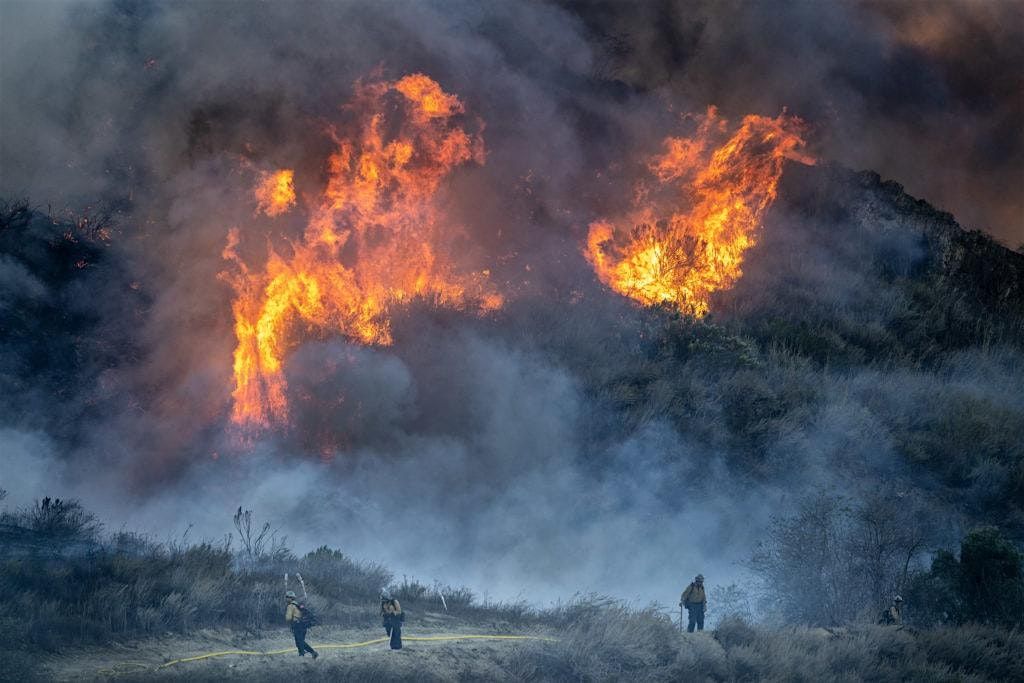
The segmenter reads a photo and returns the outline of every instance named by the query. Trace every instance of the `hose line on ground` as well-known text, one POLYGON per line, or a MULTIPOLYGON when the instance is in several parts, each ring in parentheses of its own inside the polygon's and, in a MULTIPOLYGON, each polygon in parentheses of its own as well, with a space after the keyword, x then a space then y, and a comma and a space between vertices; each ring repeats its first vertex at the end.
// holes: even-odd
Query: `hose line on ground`
MULTIPOLYGON (((468 634, 464 635, 428 636, 404 636, 402 641, 421 642, 428 642, 470 640, 527 640, 551 642, 557 642, 557 639, 543 636, 515 635, 487 635, 468 634)), ((239 650, 231 650, 211 653, 173 660, 160 665, 158 669, 166 668, 174 665, 218 657, 234 655, 258 655, 267 656, 294 653, 295 647, 286 649, 267 651, 239 650)), ((386 636, 376 639, 354 643, 316 645, 318 650, 350 649, 385 643, 390 640, 386 636)))

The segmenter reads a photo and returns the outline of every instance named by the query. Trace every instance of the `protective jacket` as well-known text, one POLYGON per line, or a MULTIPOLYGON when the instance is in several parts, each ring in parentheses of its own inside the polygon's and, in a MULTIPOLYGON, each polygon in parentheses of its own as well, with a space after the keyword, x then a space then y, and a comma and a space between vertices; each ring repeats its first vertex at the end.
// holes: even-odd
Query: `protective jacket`
POLYGON ((681 602, 684 606, 695 605, 700 605, 706 608, 706 595, 704 587, 692 581, 682 594, 681 598, 681 602))
POLYGON ((287 608, 286 607, 285 621, 290 624, 297 623, 301 617, 301 611, 295 602, 289 602, 287 608))

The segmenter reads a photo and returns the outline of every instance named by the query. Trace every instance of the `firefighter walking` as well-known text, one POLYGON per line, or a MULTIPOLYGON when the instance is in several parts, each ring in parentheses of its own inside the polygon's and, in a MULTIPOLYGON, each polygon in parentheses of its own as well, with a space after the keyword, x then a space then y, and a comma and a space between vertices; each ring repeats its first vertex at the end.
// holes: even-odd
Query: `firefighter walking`
POLYGON ((390 648, 394 650, 402 649, 401 631, 404 620, 404 614, 398 600, 394 598, 385 590, 381 592, 381 615, 384 629, 386 633, 390 638, 390 648))
POLYGON ((305 640, 306 633, 311 623, 311 614, 305 614, 305 610, 297 602, 296 594, 292 591, 286 591, 287 606, 285 616, 285 620, 291 627, 299 656, 304 656, 308 651, 316 661, 318 654, 305 640))
POLYGON ((682 593, 680 602, 680 606, 686 609, 688 614, 688 632, 703 631, 704 625, 704 619, 707 603, 703 575, 698 574, 682 593))

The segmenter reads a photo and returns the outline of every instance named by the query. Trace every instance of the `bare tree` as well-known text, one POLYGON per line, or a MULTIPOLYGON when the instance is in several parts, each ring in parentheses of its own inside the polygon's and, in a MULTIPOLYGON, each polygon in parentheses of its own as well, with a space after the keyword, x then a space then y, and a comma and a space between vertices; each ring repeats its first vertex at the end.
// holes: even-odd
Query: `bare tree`
POLYGON ((841 624, 866 613, 872 615, 906 585, 911 568, 922 559, 925 549, 935 534, 928 518, 910 498, 890 492, 875 494, 854 507, 846 498, 820 494, 804 501, 793 516, 773 518, 766 538, 758 547, 748 565, 761 579, 763 606, 772 616, 787 621, 825 626, 841 624))
POLYGON ((239 536, 246 565, 253 566, 263 561, 282 562, 295 559, 287 546, 285 536, 278 536, 278 529, 273 529, 270 522, 265 522, 261 525, 254 521, 253 511, 244 509, 240 505, 232 519, 239 536))
POLYGON ((791 517, 777 517, 772 520, 767 537, 758 547, 749 565, 761 577, 766 609, 770 614, 788 621, 829 625, 839 623, 848 609, 850 578, 846 575, 849 565, 844 542, 849 511, 842 499, 821 495, 802 502, 797 514, 791 517))
POLYGON ((257 529, 253 522, 253 514, 251 510, 245 510, 240 506, 233 518, 234 525, 239 534, 240 542, 250 562, 254 563, 264 555, 267 544, 272 538, 271 524, 267 522, 257 529))
POLYGON ((912 564, 923 552, 927 544, 935 535, 935 529, 917 501, 908 494, 891 494, 872 494, 855 512, 850 537, 847 541, 851 557, 862 580, 866 581, 865 592, 872 595, 874 606, 880 608, 894 595, 904 591, 912 564))

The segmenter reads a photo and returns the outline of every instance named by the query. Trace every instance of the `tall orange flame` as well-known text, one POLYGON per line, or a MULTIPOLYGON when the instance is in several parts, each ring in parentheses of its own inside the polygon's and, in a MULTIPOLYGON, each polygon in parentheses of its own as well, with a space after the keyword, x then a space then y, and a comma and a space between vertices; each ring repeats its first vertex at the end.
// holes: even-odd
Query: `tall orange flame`
POLYGON ((740 276, 744 252, 753 245, 764 214, 773 202, 786 158, 813 165, 814 160, 800 152, 804 146, 802 121, 784 113, 775 118, 748 115, 731 135, 728 123, 711 106, 705 115, 696 118, 699 124, 692 138, 666 138, 663 153, 650 159, 647 167, 655 182, 638 186, 630 213, 616 221, 601 220, 590 225, 585 253, 601 281, 616 291, 647 305, 668 304, 692 315, 701 317, 709 311, 711 293, 732 286, 740 276))
MULTIPOLYGON (((238 254, 239 232, 232 229, 223 256, 235 265, 224 277, 236 291, 233 307, 237 344, 234 354, 233 422, 241 425, 266 426, 289 418, 283 364, 289 349, 310 333, 335 333, 366 344, 391 344, 390 315, 395 306, 423 296, 441 305, 489 310, 502 306, 502 298, 488 285, 487 272, 458 272, 450 255, 461 230, 441 216, 437 196, 443 180, 458 166, 471 162, 484 163, 484 145, 480 134, 467 132, 459 123, 464 104, 424 74, 413 74, 396 81, 358 82, 353 101, 345 108, 356 120, 347 135, 331 130, 337 148, 327 161, 328 179, 321 195, 312 202, 303 239, 282 256, 272 249, 263 270, 250 270, 238 254)), ((283 185, 291 188, 291 170, 261 178, 256 201, 269 185, 272 198, 289 194, 276 192, 283 185)), ((270 216, 281 204, 275 200, 262 209, 270 216)))

